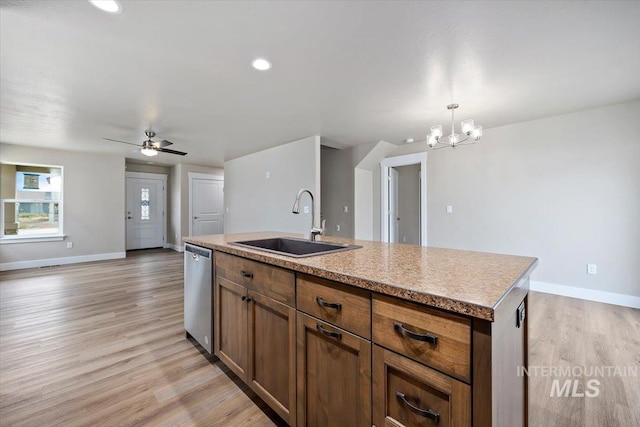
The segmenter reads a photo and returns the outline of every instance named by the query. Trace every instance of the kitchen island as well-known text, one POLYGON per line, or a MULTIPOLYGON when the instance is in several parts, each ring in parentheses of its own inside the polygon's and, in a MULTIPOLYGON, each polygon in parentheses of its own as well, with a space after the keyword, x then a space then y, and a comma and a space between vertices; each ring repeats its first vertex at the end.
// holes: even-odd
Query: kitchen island
POLYGON ((527 379, 517 375, 517 366, 527 365, 527 331, 526 308, 530 274, 537 264, 536 258, 335 238, 322 238, 326 241, 361 245, 359 249, 305 258, 295 258, 237 246, 229 243, 286 235, 282 233, 249 233, 191 237, 184 241, 214 250, 214 353, 291 425, 443 425, 458 426, 527 425, 527 379))

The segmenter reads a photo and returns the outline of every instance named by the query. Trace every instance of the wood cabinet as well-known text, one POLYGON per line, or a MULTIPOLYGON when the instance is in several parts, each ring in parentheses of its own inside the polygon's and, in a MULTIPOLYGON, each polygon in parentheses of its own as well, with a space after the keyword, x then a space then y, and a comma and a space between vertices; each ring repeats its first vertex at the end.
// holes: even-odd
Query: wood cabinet
POLYGON ((294 301, 294 276, 291 272, 230 255, 216 253, 215 309, 215 354, 242 380, 246 383, 290 425, 295 425, 296 391, 295 350, 296 337, 295 322, 295 309, 283 302, 294 301), (269 296, 262 295, 261 291, 266 292, 269 296))
POLYGON ((368 339, 371 339, 371 293, 365 290, 349 287, 339 283, 300 273, 297 278, 297 309, 313 316, 368 339))
POLYGON ((417 362, 374 344, 373 365, 373 400, 374 424, 379 427, 424 426, 469 427, 471 423, 471 386, 417 362))
POLYGON ((295 353, 296 335, 295 324, 296 318, 295 309, 251 290, 249 294, 249 331, 248 383, 253 390, 286 421, 291 425, 295 425, 296 387, 295 353))
POLYGON ((310 427, 319 426, 371 426, 371 342, 327 323, 302 313, 298 313, 297 322, 297 370, 298 382, 297 425, 310 427))
POLYGON ((517 367, 527 365, 527 322, 524 316, 529 285, 529 276, 523 276, 496 308, 494 321, 490 321, 445 311, 306 274, 292 271, 217 251, 214 310, 215 328, 215 354, 291 426, 367 426, 387 427, 422 426, 479 427, 504 425, 511 427, 527 426, 527 379, 516 375, 517 367))
POLYGON ((374 342, 467 382, 471 382, 471 319, 381 295, 375 295, 373 301, 373 330, 374 342))
POLYGON ((248 320, 248 308, 246 303, 247 289, 240 285, 230 281, 223 277, 217 276, 214 290, 215 310, 214 354, 218 357, 239 377, 244 381, 247 381, 248 346, 248 336, 247 332, 248 320))

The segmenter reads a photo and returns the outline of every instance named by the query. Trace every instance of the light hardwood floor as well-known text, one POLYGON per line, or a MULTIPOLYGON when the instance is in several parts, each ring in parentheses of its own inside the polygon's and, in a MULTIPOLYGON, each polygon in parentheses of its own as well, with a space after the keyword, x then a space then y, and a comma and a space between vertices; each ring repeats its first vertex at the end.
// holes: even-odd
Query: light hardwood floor
MULTIPOLYGON (((209 356, 185 337, 183 327, 182 254, 167 250, 129 252, 127 259, 0 273, 0 426, 99 425, 271 426, 285 424, 215 358, 209 356)), ((529 309, 530 333, 530 365, 595 365, 640 366, 640 311, 539 293, 531 293, 529 309)), ((530 377, 530 423, 531 427, 568 426, 640 426, 640 390, 637 377, 601 378, 600 395, 594 398, 550 397, 552 377, 530 377)))

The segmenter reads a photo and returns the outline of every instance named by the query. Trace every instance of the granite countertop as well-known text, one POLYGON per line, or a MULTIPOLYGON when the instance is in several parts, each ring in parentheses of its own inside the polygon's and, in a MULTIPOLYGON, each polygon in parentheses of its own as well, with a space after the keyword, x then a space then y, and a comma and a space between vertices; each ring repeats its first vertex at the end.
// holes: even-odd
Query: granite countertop
POLYGON ((399 244, 386 243, 322 236, 322 241, 361 245, 360 249, 304 258, 296 258, 230 245, 230 242, 276 237, 303 237, 295 234, 268 232, 185 237, 185 242, 236 255, 277 266, 341 282, 358 287, 489 321, 494 321, 494 311, 507 293, 524 277, 528 276, 537 264, 538 258, 399 244))

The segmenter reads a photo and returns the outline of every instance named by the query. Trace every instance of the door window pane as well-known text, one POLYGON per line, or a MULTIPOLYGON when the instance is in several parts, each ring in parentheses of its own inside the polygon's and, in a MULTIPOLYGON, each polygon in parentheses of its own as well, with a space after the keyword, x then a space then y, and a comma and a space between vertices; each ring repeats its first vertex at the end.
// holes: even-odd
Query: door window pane
POLYGON ((149 220, 149 189, 147 188, 142 188, 141 191, 141 220, 149 220))

